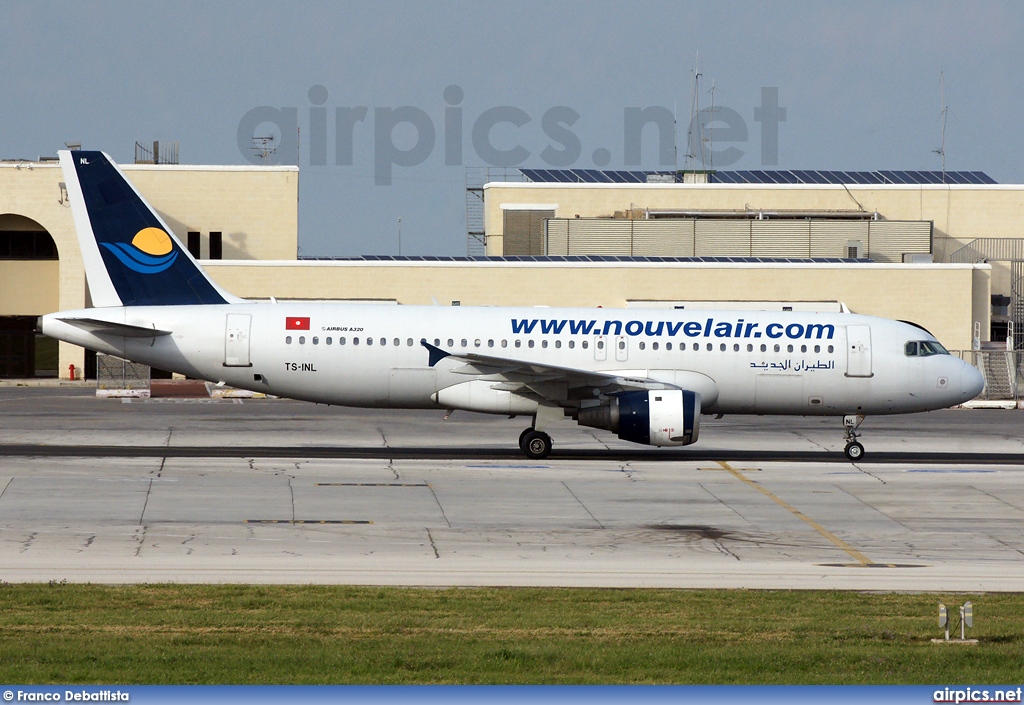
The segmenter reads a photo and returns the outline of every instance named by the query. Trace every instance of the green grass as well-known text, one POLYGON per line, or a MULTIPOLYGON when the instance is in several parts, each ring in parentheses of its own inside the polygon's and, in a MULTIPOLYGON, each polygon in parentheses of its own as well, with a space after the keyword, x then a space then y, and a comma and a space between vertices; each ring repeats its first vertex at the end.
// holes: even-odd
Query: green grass
POLYGON ((861 594, 845 592, 624 590, 595 589, 422 589, 309 586, 5 585, 0 585, 0 681, 10 683, 695 683, 1016 683, 1024 670, 1024 602, 1018 594, 954 595, 861 594), (978 646, 935 645, 937 602, 954 606, 974 600, 978 646))

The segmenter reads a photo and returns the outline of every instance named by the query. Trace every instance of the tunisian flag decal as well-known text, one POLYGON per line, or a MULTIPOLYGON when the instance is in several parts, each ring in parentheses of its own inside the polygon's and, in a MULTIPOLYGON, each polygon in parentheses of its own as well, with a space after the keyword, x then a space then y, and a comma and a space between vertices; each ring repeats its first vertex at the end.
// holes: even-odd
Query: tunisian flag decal
POLYGON ((310 317, 286 317, 286 330, 310 330, 310 317))

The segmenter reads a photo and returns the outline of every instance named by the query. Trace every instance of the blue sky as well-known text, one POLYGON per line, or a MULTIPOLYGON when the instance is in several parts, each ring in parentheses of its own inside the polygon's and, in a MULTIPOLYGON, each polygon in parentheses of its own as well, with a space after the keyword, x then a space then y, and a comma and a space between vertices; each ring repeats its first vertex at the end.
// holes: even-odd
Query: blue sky
MULTIPOLYGON (((731 168, 938 169, 941 124, 940 71, 946 79, 946 168, 983 170, 1002 183, 1024 183, 1024 87, 1024 5, 1018 2, 547 2, 57 3, 0 1, 0 159, 52 155, 68 140, 109 152, 117 161, 132 162, 135 141, 179 141, 182 163, 239 164, 252 156, 239 148, 239 125, 258 106, 294 109, 301 136, 300 246, 302 255, 396 254, 398 218, 402 218, 402 254, 465 254, 464 165, 485 165, 472 140, 473 127, 494 107, 530 119, 523 124, 497 123, 488 133, 488 144, 501 151, 521 147, 529 154, 523 166, 544 167, 543 149, 565 149, 567 132, 580 144, 573 166, 593 169, 596 149, 607 149, 610 168, 624 168, 625 110, 655 106, 677 111, 679 154, 685 154, 695 57, 700 53, 700 105, 709 106, 713 79, 715 106, 731 109, 746 131, 746 141, 718 141, 711 148, 740 150, 731 168), (778 124, 778 164, 763 163, 760 123, 754 120, 763 88, 776 88, 787 118, 778 124), (336 108, 367 108, 351 131, 352 163, 337 165, 336 108), (326 165, 309 163, 317 152, 312 98, 326 107, 326 165), (435 139, 431 150, 423 133, 395 119, 401 105, 427 120, 435 139), (412 150, 413 166, 393 166, 386 185, 378 161, 391 150, 412 150), (577 113, 575 122, 545 129, 542 116, 561 105, 577 113), (444 111, 453 107, 461 111, 461 153, 444 111), (445 101, 446 87, 462 89, 454 107, 445 101)), ((643 131, 642 168, 673 168, 659 163, 656 128, 643 131)), ((296 157, 281 150, 277 157, 294 164, 296 157)))

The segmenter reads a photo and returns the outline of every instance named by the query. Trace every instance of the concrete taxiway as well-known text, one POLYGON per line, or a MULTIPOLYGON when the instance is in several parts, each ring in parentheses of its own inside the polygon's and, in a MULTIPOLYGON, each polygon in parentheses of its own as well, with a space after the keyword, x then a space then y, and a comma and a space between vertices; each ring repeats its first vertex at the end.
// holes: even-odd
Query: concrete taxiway
POLYGON ((868 420, 862 428, 868 455, 860 464, 845 462, 838 419, 730 417, 703 420, 699 445, 684 449, 649 449, 620 442, 610 434, 565 423, 553 430, 556 452, 546 461, 526 461, 514 446, 525 421, 457 413, 447 422, 441 412, 398 412, 329 408, 285 401, 99 401, 87 390, 0 388, 0 581, 340 583, 426 585, 503 585, 824 588, 896 590, 1024 590, 1024 432, 1019 411, 960 410, 868 420))

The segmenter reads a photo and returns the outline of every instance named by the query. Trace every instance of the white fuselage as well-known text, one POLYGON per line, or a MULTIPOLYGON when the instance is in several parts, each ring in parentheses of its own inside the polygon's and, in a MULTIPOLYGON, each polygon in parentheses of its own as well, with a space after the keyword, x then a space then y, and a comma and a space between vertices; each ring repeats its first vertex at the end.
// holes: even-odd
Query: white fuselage
POLYGON ((495 409, 435 402, 437 392, 478 378, 464 363, 447 358, 430 367, 421 339, 457 356, 471 353, 559 367, 637 376, 701 392, 703 413, 827 415, 908 413, 961 404, 980 392, 980 373, 952 355, 908 356, 905 351, 907 341, 935 339, 918 327, 895 321, 853 314, 773 312, 412 306, 307 302, 271 303, 253 302, 220 305, 96 308, 44 316, 43 333, 62 340, 193 377, 275 395, 321 403, 363 407, 495 409), (89 318, 168 331, 172 334, 145 339, 92 333, 57 318, 89 318))

